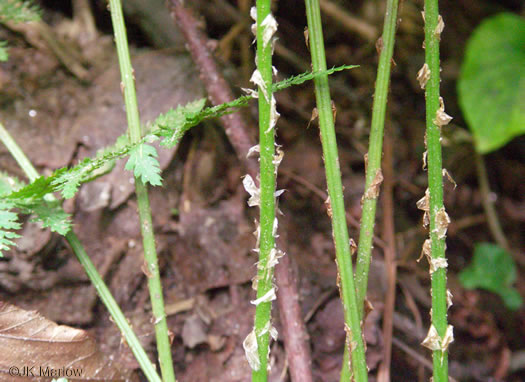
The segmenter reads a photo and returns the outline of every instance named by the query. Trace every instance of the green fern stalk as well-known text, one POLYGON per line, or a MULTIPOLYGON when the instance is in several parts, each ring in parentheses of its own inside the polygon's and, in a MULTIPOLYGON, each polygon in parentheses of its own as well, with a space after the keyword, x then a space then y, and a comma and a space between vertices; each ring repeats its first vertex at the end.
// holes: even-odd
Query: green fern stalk
MULTIPOLYGON (((81 244, 78 238, 74 232, 71 230, 64 236, 71 246, 79 262, 80 262, 102 301, 108 310, 136 358, 142 370, 150 382, 161 382, 160 378, 138 339, 107 286, 81 244)), ((0 122, 0 139, 23 170, 30 181, 33 182, 40 176, 25 154, 0 122)))
POLYGON ((367 158, 365 190, 363 198, 362 214, 356 268, 356 288, 361 317, 363 316, 364 302, 366 295, 369 269, 374 231, 376 208, 380 185, 382 180, 381 162, 384 126, 392 57, 394 48, 394 41, 397 17, 398 0, 387 0, 386 10, 382 40, 382 46, 380 55, 373 103, 371 128, 367 158))
MULTIPOLYGON (((144 255, 147 268, 147 276, 153 314, 159 360, 162 376, 164 382, 175 382, 175 377, 171 352, 171 346, 164 305, 162 288, 151 215, 147 187, 144 181, 144 176, 138 176, 135 171, 135 184, 143 242, 144 255)), ((131 143, 139 143, 142 139, 142 134, 132 68, 130 58, 121 4, 120 0, 110 0, 110 8, 116 43, 123 88, 128 124, 128 130, 131 143)), ((142 156, 143 160, 151 163, 152 156, 148 155, 139 146, 137 156, 142 156)))
POLYGON ((440 71, 439 42, 441 30, 439 25, 442 21, 439 15, 437 0, 425 0, 424 16, 425 20, 425 59, 430 75, 425 87, 426 109, 426 136, 428 159, 429 212, 430 224, 431 271, 434 265, 435 270, 431 272, 432 302, 432 318, 431 329, 424 343, 433 350, 433 382, 448 382, 448 344, 451 340, 452 328, 447 325, 447 301, 446 278, 445 244, 446 228, 448 221, 443 205, 443 192, 441 140, 441 126, 448 123, 446 114, 440 104, 440 71))
POLYGON ((275 292, 273 282, 273 266, 268 266, 268 261, 271 251, 275 251, 275 239, 274 235, 276 176, 274 160, 275 146, 275 132, 272 120, 272 101, 273 97, 272 78, 272 46, 270 25, 265 25, 265 21, 272 20, 270 0, 257 0, 256 5, 257 15, 256 19, 257 59, 256 64, 262 83, 255 81, 258 85, 259 125, 260 163, 260 220, 258 273, 256 277, 257 283, 257 299, 254 330, 256 339, 259 363, 258 367, 252 366, 252 382, 266 382, 268 371, 269 344, 271 325, 271 318, 272 298, 264 298, 275 292))
MULTIPOLYGON (((340 291, 343 303, 345 323, 345 328, 347 332, 347 347, 351 347, 352 370, 356 382, 368 381, 368 371, 366 363, 364 343, 361 329, 361 325, 353 274, 348 231, 346 223, 341 176, 330 94, 328 81, 328 77, 324 75, 314 79, 317 105, 325 166, 329 200, 329 208, 331 208, 333 234, 336 251, 337 262, 340 279, 340 291)), ((313 69, 314 72, 326 70, 326 62, 319 4, 319 0, 305 0, 306 6, 309 38, 313 69)), ((346 381, 350 381, 350 375, 345 375, 346 381)), ((348 363, 345 358, 344 363, 348 363)))
MULTIPOLYGON (((383 32, 381 40, 382 44, 379 60, 374 97, 369 145, 366 164, 366 171, 365 192, 363 196, 362 213, 360 228, 355 277, 357 300, 361 318, 363 318, 364 304, 367 290, 369 266, 370 265, 375 221, 377 200, 382 179, 381 165, 382 149, 384 126, 392 57, 394 48, 394 40, 397 20, 398 0, 387 0, 383 32)), ((348 373, 348 363, 344 361, 341 376, 341 381, 346 381, 348 373)), ((344 359, 348 359, 346 347, 344 359)))
MULTIPOLYGON (((392 58, 394 47, 398 5, 398 0, 387 0, 383 32, 381 39, 382 43, 379 60, 372 113, 371 130, 369 140, 369 148, 366 163, 366 171, 365 192, 363 196, 362 213, 355 274, 356 292, 358 296, 357 300, 361 318, 363 319, 364 303, 366 296, 368 281, 368 274, 370 265, 375 222, 377 200, 379 195, 379 188, 383 178, 381 170, 381 162, 384 127, 392 58)), ((348 373, 348 363, 344 361, 341 376, 341 381, 346 381, 348 373)), ((346 347, 344 359, 348 359, 346 347)))

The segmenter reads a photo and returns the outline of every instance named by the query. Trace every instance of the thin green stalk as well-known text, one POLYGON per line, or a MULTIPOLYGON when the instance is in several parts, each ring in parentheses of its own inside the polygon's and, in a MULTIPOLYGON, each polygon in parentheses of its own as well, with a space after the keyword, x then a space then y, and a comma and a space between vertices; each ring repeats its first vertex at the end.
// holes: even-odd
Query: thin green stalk
POLYGON ((448 123, 450 119, 445 113, 440 101, 440 70, 439 43, 441 31, 443 24, 438 12, 438 0, 425 0, 424 16, 425 20, 425 60, 430 75, 425 87, 426 107, 426 136, 428 160, 429 211, 430 227, 430 234, 432 305, 432 318, 431 329, 423 344, 433 350, 433 382, 448 382, 448 345, 451 339, 451 334, 452 327, 447 326, 447 301, 446 278, 445 243, 446 231, 448 224, 448 219, 443 204, 443 191, 442 158, 440 138, 442 126, 448 123))
MULTIPOLYGON (((391 62, 394 48, 398 6, 398 0, 387 0, 379 61, 375 88, 369 144, 369 148, 366 160, 366 172, 365 191, 363 196, 362 213, 358 246, 355 277, 357 300, 360 317, 363 318, 364 306, 367 290, 369 269, 370 265, 376 213, 376 208, 380 185, 383 179, 381 168, 382 146, 383 141, 385 117, 391 68, 391 62)), ((341 376, 341 382, 348 374, 348 363, 344 361, 341 376)), ((344 359, 348 359, 346 348, 344 359)))
POLYGON ((390 76, 391 64, 393 53, 397 16, 398 0, 387 0, 382 41, 382 47, 380 55, 374 97, 369 145, 367 158, 365 192, 363 198, 362 214, 355 276, 360 314, 362 318, 367 288, 368 276, 374 231, 377 199, 379 194, 379 187, 382 181, 381 162, 384 126, 390 76))
MULTIPOLYGON (((347 333, 347 347, 351 348, 352 369, 355 381, 360 382, 368 380, 368 370, 366 364, 365 352, 358 306, 353 274, 348 231, 346 223, 343 193, 334 125, 328 80, 328 76, 324 75, 314 79, 316 97, 328 190, 332 219, 333 236, 335 245, 338 268, 340 279, 340 291, 342 298, 344 310, 345 326, 347 333)), ((313 68, 314 72, 326 70, 326 63, 319 0, 305 0, 306 6, 310 47, 313 68)), ((345 380, 350 382, 350 375, 347 375, 345 380)), ((348 363, 345 359, 344 363, 348 363)))
POLYGON ((270 253, 275 250, 275 240, 273 231, 275 216, 275 201, 276 179, 274 159, 275 147, 275 127, 272 118, 272 102, 273 98, 272 87, 272 36, 274 32, 267 31, 272 25, 263 25, 265 21, 273 20, 271 13, 271 0, 257 0, 256 4, 257 14, 257 60, 256 64, 262 80, 259 84, 259 94, 258 98, 259 114, 260 175, 260 225, 259 256, 257 280, 257 299, 263 299, 256 305, 255 322, 255 331, 260 367, 253 370, 252 381, 263 382, 267 381, 267 368, 269 352, 269 329, 271 325, 271 318, 272 298, 264 298, 272 295, 273 283, 273 266, 268 263, 270 253), (271 34, 269 38, 265 37, 265 33, 271 34))
POLYGON ((40 176, 29 159, 18 145, 16 142, 5 128, 1 122, 0 124, 0 139, 6 147, 11 155, 22 169, 26 175, 30 182, 32 182, 40 176))
POLYGON ((162 382, 154 366, 151 362, 130 325, 112 295, 96 268, 85 251, 76 234, 71 230, 65 237, 76 255, 78 260, 81 264, 100 297, 110 313, 115 323, 123 335, 127 343, 132 351, 147 379, 151 382, 162 382))
MULTIPOLYGON (((150 382, 161 382, 160 378, 138 339, 108 288, 84 249, 75 233, 71 230, 65 237, 71 246, 78 260, 84 268, 102 301, 110 313, 115 323, 121 332, 133 353, 144 373, 150 382)), ((1 123, 0 124, 0 139, 8 149, 28 178, 32 182, 40 176, 28 158, 1 123)))
MULTIPOLYGON (((151 215, 147 187, 139 177, 135 176, 135 184, 143 243, 145 261, 147 265, 147 276, 153 314, 159 360, 162 376, 164 382, 175 382, 175 377, 171 352, 171 346, 164 305, 163 296, 151 215)), ((110 8, 116 43, 125 101, 129 135, 131 143, 137 143, 141 141, 142 135, 132 67, 129 52, 121 4, 120 0, 110 0, 110 8)))

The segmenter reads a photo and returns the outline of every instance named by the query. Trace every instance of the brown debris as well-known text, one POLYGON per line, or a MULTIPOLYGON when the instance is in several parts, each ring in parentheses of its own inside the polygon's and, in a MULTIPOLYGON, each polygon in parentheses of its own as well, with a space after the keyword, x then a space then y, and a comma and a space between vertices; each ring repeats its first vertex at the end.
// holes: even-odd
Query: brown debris
POLYGON ((441 38, 441 33, 443 32, 445 25, 443 19, 441 15, 439 15, 438 18, 438 22, 435 29, 434 33, 438 40, 439 42, 441 38))
POLYGON ((440 127, 447 125, 454 118, 445 113, 445 107, 444 102, 442 97, 441 96, 439 100, 440 102, 440 106, 438 110, 436 112, 436 116, 432 123, 436 124, 439 128, 440 127))
POLYGON ((426 239, 423 244, 421 254, 417 261, 418 262, 425 256, 429 262, 430 264, 431 258, 431 241, 430 239, 426 239))
POLYGON ((433 324, 431 325, 428 333, 426 337, 421 344, 423 346, 433 351, 440 350, 444 352, 448 349, 448 347, 454 340, 453 331, 453 327, 450 325, 447 326, 446 332, 442 340, 433 324))
POLYGON ((429 189, 427 188, 425 192, 425 196, 424 197, 417 201, 416 205, 418 209, 424 211, 423 224, 424 227, 427 227, 430 223, 429 210, 430 212, 430 198, 429 189))
POLYGON ((377 40, 375 44, 376 50, 378 54, 379 55, 380 55, 383 49, 384 45, 383 39, 381 35, 377 40))
POLYGON ((364 199, 377 199, 379 194, 380 188, 380 186, 384 179, 383 176, 381 168, 380 167, 377 171, 375 176, 373 180, 368 188, 365 192, 363 198, 364 199))
POLYGON ((333 216, 331 203, 330 196, 328 195, 324 203, 327 209, 327 213, 330 218, 333 216))
POLYGON ((352 256, 356 254, 358 247, 354 239, 352 238, 351 237, 349 241, 350 245, 351 253, 352 256))
POLYGON ((313 107, 311 117, 308 123, 307 128, 309 128, 311 123, 317 119, 318 117, 319 116, 317 107, 313 107))
POLYGON ((446 212, 444 207, 442 207, 436 214, 436 226, 435 230, 439 239, 442 239, 446 237, 447 230, 449 225, 451 221, 447 213, 446 212))
POLYGON ((443 176, 445 176, 448 180, 448 181, 454 185, 454 189, 458 188, 457 187, 457 184, 450 174, 448 170, 444 168, 443 168, 442 172, 443 176))
POLYGON ((424 63, 424 64, 417 74, 417 79, 420 85, 421 89, 425 89, 426 84, 430 78, 431 73, 427 63, 424 63))
POLYGON ((303 32, 305 43, 307 48, 310 49, 309 44, 309 32, 308 27, 305 27, 303 32))

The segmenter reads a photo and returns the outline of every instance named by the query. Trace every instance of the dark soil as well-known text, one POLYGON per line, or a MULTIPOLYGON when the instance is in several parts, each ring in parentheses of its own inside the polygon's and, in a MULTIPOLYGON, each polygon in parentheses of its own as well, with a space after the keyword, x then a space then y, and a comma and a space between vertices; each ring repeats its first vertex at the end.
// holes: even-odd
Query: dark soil
MULTIPOLYGON (((253 326, 251 278, 256 274, 253 231, 256 209, 248 209, 240 178, 245 174, 218 120, 193 128, 175 150, 159 150, 164 186, 151 189, 150 196, 162 271, 169 326, 174 335, 173 352, 179 381, 249 381, 250 371, 241 343, 253 326)), ((85 79, 76 78, 48 48, 29 43, 23 35, 1 28, 0 39, 10 41, 10 61, 0 64, 0 100, 3 122, 42 174, 73 163, 112 143, 126 128, 117 61, 113 51, 109 14, 103 0, 91 4, 99 34, 90 41, 72 21, 72 7, 44 0, 44 18, 54 32, 82 57, 79 64, 89 73, 85 79)), ((452 220, 447 241, 449 287, 455 299, 448 316, 456 338, 450 348, 450 375, 460 381, 525 381, 525 310, 509 311, 498 296, 484 291, 463 289, 456 276, 470 261, 475 243, 493 241, 481 202, 472 145, 459 137, 468 131, 457 102, 456 83, 467 38, 484 18, 505 10, 524 15, 523 3, 517 0, 497 1, 444 0, 439 3, 446 26, 441 38, 442 94, 453 121, 443 131, 443 163, 459 187, 445 183, 445 204, 452 220)), ((424 194, 427 182, 421 159, 424 149, 424 96, 415 77, 424 60, 422 1, 402 0, 385 128, 393 149, 397 281, 391 371, 391 381, 427 381, 432 354, 420 345, 429 327, 430 301, 428 263, 417 262, 426 233, 416 203, 424 194)), ((326 186, 317 122, 310 120, 315 103, 312 82, 276 94, 280 117, 277 138, 285 153, 278 178, 278 187, 286 189, 278 204, 283 213, 278 226, 299 278, 299 300, 307 321, 315 381, 338 382, 344 342, 343 315, 338 293, 330 222, 324 202, 326 186)), ((139 369, 66 242, 33 223, 25 222, 17 248, 0 259, 0 299, 27 310, 36 310, 50 320, 90 331, 103 351, 129 369, 139 369)), ((122 163, 110 174, 83 186, 77 196, 64 205, 74 216, 75 230, 153 359, 155 351, 146 278, 142 270, 142 245, 131 176, 122 163)), ((350 216, 350 236, 357 239, 362 197, 364 186, 364 155, 367 148, 377 62, 376 39, 369 38, 324 15, 327 65, 357 64, 361 67, 331 76, 332 95, 337 111, 336 128, 347 212, 350 216)), ((141 115, 144 123, 170 108, 203 96, 205 91, 189 55, 183 50, 182 37, 167 18, 167 25, 156 19, 150 29, 140 1, 127 1, 128 20, 141 115)), ((498 214, 518 267, 517 290, 525 297, 525 197, 525 138, 520 136, 500 150, 484 157, 498 214)), ((249 28, 242 28, 229 40, 225 38, 237 22, 247 20, 247 0, 185 2, 201 15, 219 63, 234 92, 247 85, 254 67, 249 28)), ((303 36, 306 19, 302 1, 275 1, 279 40, 274 61, 280 80, 309 69, 309 54, 303 36)), ((375 309, 365 323, 368 363, 373 381, 383 357, 382 321, 387 272, 381 245, 375 245, 368 296, 375 309)), ((333 1, 378 31, 382 28, 384 1, 333 1)), ((282 338, 271 347, 271 381, 289 381, 282 338)), ((0 146, 0 170, 25 178, 5 149, 0 146)), ((256 103, 243 112, 255 134, 256 103)), ((378 203, 376 235, 381 243, 384 212, 378 203)), ((274 309, 274 324, 281 333, 278 313, 274 309)))

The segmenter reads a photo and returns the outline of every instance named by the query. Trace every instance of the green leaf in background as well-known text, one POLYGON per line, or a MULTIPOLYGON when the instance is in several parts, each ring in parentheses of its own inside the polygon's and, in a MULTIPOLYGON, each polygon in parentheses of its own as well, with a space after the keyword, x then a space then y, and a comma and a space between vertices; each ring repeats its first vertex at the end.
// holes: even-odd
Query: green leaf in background
POLYGON ((459 274, 459 279, 464 288, 471 289, 480 288, 496 293, 501 297, 508 308, 514 310, 520 308, 523 303, 523 299, 517 291, 512 285, 516 280, 516 267, 512 256, 502 248, 495 244, 487 243, 478 243, 475 247, 473 258, 471 264, 459 274))
POLYGON ((0 61, 3 62, 7 61, 9 56, 8 54, 7 43, 6 41, 0 41, 0 61))
POLYGON ((477 152, 484 154, 495 150, 506 144, 514 137, 525 133, 525 20, 519 16, 509 13, 502 13, 486 20, 479 25, 468 41, 458 83, 459 102, 466 120, 473 134, 477 152))

